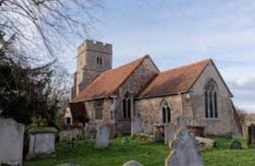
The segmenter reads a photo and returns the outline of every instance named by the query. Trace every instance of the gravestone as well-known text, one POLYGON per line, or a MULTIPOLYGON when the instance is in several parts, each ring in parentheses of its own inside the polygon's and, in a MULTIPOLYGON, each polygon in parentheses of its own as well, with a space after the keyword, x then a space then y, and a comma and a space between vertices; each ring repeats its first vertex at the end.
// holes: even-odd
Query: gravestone
POLYGON ((95 138, 96 136, 96 131, 97 133, 96 129, 96 125, 92 123, 86 123, 84 128, 85 134, 85 138, 88 139, 95 138))
POLYGON ((12 119, 8 119, 0 118, 0 165, 4 163, 6 164, 13 165, 22 165, 23 151, 23 146, 24 134, 25 126, 22 124, 18 123, 14 120, 12 119))
POLYGON ((110 130, 107 125, 100 125, 98 128, 96 137, 95 148, 98 149, 103 149, 108 147, 110 135, 110 130))
POLYGON ((253 124, 251 124, 248 128, 248 143, 247 141, 248 147, 253 148, 255 148, 255 125, 253 124))
POLYGON ((108 126, 110 130, 110 139, 114 139, 117 135, 117 125, 112 123, 110 124, 108 124, 108 126))
POLYGON ((232 141, 230 145, 230 149, 241 149, 241 143, 237 140, 232 140, 232 141))
POLYGON ((199 151, 198 152, 199 144, 188 130, 184 129, 182 129, 177 133, 176 138, 172 143, 172 146, 173 148, 170 154, 166 159, 165 162, 165 166, 204 166, 204 163, 201 155, 199 151))
POLYGON ((72 141, 83 137, 83 133, 81 129, 75 128, 74 129, 64 130, 60 131, 59 134, 59 141, 62 142, 70 142, 72 141))
POLYGON ((170 123, 164 126, 164 142, 165 144, 169 144, 169 142, 172 142, 174 140, 176 132, 176 126, 172 123, 170 123))
POLYGON ((142 164, 134 160, 130 160, 132 161, 129 161, 123 164, 122 166, 144 166, 142 164))
POLYGON ((132 124, 131 128, 132 126, 131 130, 131 134, 134 135, 140 133, 141 133, 142 129, 142 124, 141 120, 138 116, 134 116, 133 119, 132 124))
POLYGON ((158 143, 164 141, 164 132, 163 129, 164 131, 164 126, 162 125, 154 125, 153 138, 154 142, 158 143))
POLYGON ((128 144, 129 142, 128 137, 126 135, 124 138, 123 136, 122 143, 124 144, 128 144))
POLYGON ((36 127, 38 128, 33 128, 28 131, 29 135, 29 151, 26 157, 27 160, 32 159, 38 156, 43 155, 49 155, 55 152, 55 141, 57 129, 50 127, 36 127))
POLYGON ((177 125, 179 129, 186 128, 187 128, 187 126, 191 125, 191 120, 192 122, 191 118, 190 118, 186 116, 179 116, 177 119, 177 125))

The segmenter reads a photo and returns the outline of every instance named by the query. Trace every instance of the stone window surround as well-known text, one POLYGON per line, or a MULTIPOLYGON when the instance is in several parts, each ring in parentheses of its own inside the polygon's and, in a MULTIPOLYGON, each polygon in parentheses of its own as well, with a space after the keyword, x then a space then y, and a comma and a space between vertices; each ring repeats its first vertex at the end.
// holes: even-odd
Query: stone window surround
POLYGON ((171 122, 171 108, 168 102, 164 99, 162 99, 160 106, 160 110, 161 120, 162 124, 166 124, 171 122))
POLYGON ((131 120, 133 107, 133 102, 134 104, 132 93, 131 93, 128 91, 126 91, 123 96, 121 102, 122 118, 122 120, 131 120))
POLYGON ((103 113, 104 105, 104 101, 102 98, 101 100, 96 100, 94 103, 94 107, 95 113, 94 116, 95 114, 94 119, 97 120, 103 120, 103 113))
POLYGON ((207 120, 218 120, 219 116, 219 107, 218 96, 219 89, 217 83, 213 79, 209 79, 206 83, 204 87, 204 95, 203 93, 204 100, 204 104, 205 116, 207 120))
POLYGON ((100 67, 102 67, 103 63, 103 58, 99 56, 97 57, 96 58, 96 64, 100 67))

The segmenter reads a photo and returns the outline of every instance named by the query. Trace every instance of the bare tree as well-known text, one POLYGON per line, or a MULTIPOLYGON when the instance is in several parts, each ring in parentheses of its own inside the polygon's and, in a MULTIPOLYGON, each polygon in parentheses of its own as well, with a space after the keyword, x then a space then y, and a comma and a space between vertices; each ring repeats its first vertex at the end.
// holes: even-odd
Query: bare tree
POLYGON ((13 44, 15 47, 16 51, 22 52, 23 57, 25 55, 30 58, 32 57, 36 60, 45 59, 46 56, 55 58, 57 54, 63 53, 64 48, 73 46, 75 39, 85 37, 93 27, 93 25, 97 20, 95 16, 97 11, 102 8, 102 0, 0 0, 0 33, 4 34, 6 38, 15 37, 15 41, 13 44))
POLYGON ((3 108, 3 115, 21 118, 20 120, 28 124, 30 116, 37 114, 46 116, 50 120, 59 107, 68 97, 70 89, 70 76, 64 67, 58 62, 57 55, 61 55, 69 48, 73 46, 75 42, 88 36, 90 31, 97 20, 96 13, 101 10, 103 5, 101 0, 0 0, 0 92, 1 97, 0 108, 3 108))

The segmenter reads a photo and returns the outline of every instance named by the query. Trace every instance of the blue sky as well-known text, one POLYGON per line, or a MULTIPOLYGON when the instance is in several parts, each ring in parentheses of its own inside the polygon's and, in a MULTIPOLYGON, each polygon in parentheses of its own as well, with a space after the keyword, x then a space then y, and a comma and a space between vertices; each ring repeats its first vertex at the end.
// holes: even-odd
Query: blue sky
MULTIPOLYGON (((90 32, 90 38, 101 41, 113 44, 113 64, 116 66, 123 64, 147 54, 151 56, 160 69, 164 70, 206 58, 212 58, 229 86, 234 96, 235 105, 250 111, 255 112, 255 92, 254 94, 255 84, 255 0, 249 0, 160 0, 156 1, 148 0, 117 0, 104 0, 104 9, 97 13, 97 17, 99 21, 94 25, 95 29, 90 32)), ((76 53, 67 58, 69 72, 74 72, 76 63, 75 58, 76 53)), ((77 41, 77 45, 82 41, 77 41)))

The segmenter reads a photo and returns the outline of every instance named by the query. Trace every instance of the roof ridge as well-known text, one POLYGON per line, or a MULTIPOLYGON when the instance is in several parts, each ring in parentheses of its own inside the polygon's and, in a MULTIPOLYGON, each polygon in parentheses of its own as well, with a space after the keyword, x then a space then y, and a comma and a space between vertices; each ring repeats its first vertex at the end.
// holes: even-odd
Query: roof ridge
POLYGON ((160 96, 164 93, 165 94, 172 94, 181 92, 184 93, 188 91, 193 85, 203 72, 206 67, 208 64, 213 63, 212 59, 204 59, 206 60, 198 61, 196 62, 171 69, 161 72, 151 81, 149 85, 147 85, 139 95, 139 98, 154 97, 156 96, 154 95, 160 96), (165 90, 166 86, 172 90, 165 90), (187 73, 191 73, 187 75, 183 75, 183 73, 187 73), (188 83, 184 83, 189 79, 188 83), (181 81, 180 84, 176 82, 181 81), (168 92, 165 91, 170 91, 168 92))
POLYGON ((207 62, 211 62, 214 61, 210 58, 206 59, 198 61, 192 63, 186 64, 179 66, 169 69, 165 70, 159 73, 165 73, 170 71, 179 69, 189 67, 195 65, 199 65, 197 64, 203 63, 209 61, 207 62))
POLYGON ((103 73, 115 70, 120 68, 123 67, 127 66, 131 64, 140 60, 143 60, 147 57, 149 57, 149 55, 146 55, 142 57, 134 60, 128 63, 124 64, 121 65, 112 69, 107 70, 103 72, 103 73))

